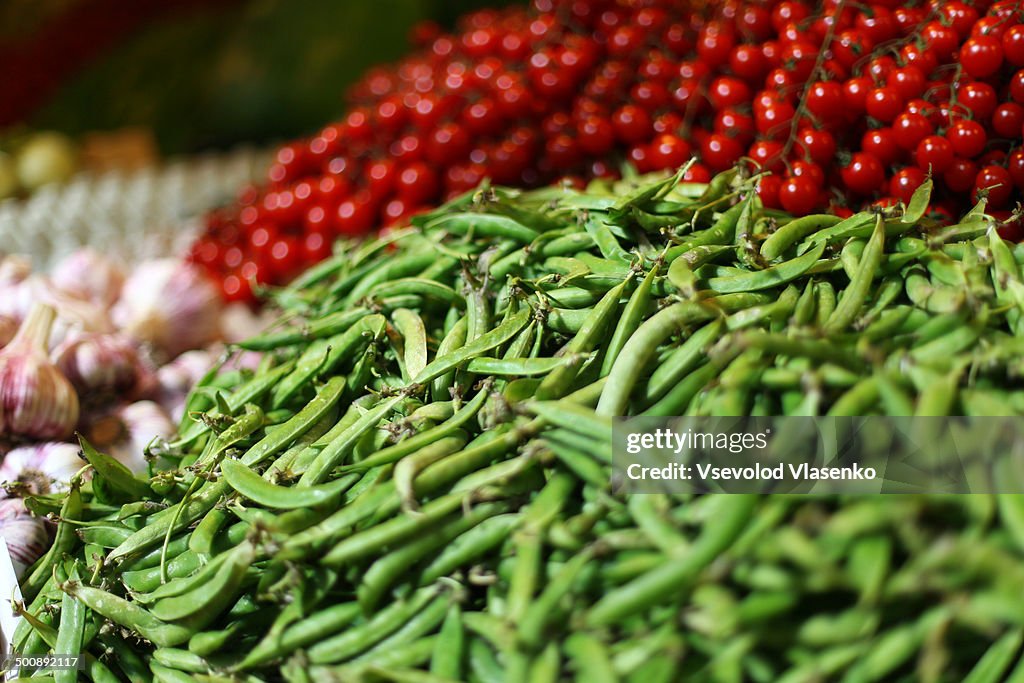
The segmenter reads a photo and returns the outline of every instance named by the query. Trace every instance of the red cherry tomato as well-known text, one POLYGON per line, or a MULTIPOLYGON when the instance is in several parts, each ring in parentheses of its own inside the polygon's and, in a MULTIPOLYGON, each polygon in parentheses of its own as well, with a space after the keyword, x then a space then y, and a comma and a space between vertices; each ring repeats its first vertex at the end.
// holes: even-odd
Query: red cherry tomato
POLYGON ((930 171, 935 174, 941 174, 951 166, 955 156, 951 143, 943 137, 936 135, 932 135, 923 139, 918 145, 915 152, 915 159, 918 167, 925 172, 930 171))
POLYGON ((956 122, 946 131, 945 136, 951 143, 954 151, 958 156, 972 158, 980 155, 984 150, 987 140, 987 135, 983 126, 972 120, 965 119, 956 122))
POLYGON ((879 160, 874 155, 863 152, 858 152, 852 155, 850 162, 841 169, 842 180, 847 189, 858 195, 870 195, 882 187, 885 177, 884 168, 879 160))
POLYGON ((778 194, 778 200, 784 210, 796 215, 801 215, 809 213, 816 207, 820 188, 809 176, 790 176, 783 181, 778 194))

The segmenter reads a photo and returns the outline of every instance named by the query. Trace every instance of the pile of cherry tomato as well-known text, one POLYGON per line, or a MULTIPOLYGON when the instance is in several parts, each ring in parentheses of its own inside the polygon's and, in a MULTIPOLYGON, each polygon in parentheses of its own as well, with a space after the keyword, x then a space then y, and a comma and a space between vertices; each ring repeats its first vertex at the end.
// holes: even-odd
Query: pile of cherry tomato
POLYGON ((891 0, 805 2, 800 0, 728 0, 703 6, 681 0, 534 0, 530 6, 481 11, 465 16, 451 34, 425 23, 413 32, 414 51, 401 64, 372 70, 348 93, 348 115, 306 138, 279 148, 262 186, 246 188, 234 204, 208 215, 206 232, 194 245, 191 256, 217 276, 228 299, 252 299, 251 282, 280 284, 330 253, 332 240, 407 221, 411 215, 489 179, 496 183, 527 186, 617 174, 625 162, 642 172, 676 168, 696 157, 685 179, 700 182, 737 163, 769 172, 758 188, 764 204, 798 214, 822 210, 843 214, 866 204, 905 201, 930 173, 936 183, 932 212, 949 220, 984 193, 992 213, 1007 220, 1024 187, 1024 12, 1016 0, 934 1, 914 4, 891 0))

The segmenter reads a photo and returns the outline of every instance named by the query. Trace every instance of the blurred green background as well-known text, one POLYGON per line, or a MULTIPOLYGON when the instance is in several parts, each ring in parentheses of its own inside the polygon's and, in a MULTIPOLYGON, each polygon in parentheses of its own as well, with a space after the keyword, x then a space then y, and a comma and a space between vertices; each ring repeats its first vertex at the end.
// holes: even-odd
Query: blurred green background
POLYGON ((459 15, 476 7, 509 4, 506 0, 241 0, 233 2, 194 3, 181 11, 166 10, 120 39, 61 80, 25 122, 34 127, 57 129, 71 134, 141 125, 152 129, 163 153, 178 153, 228 147, 242 141, 269 142, 311 132, 343 113, 343 90, 370 66, 395 60, 409 49, 408 32, 415 23, 428 18, 451 27, 459 15))

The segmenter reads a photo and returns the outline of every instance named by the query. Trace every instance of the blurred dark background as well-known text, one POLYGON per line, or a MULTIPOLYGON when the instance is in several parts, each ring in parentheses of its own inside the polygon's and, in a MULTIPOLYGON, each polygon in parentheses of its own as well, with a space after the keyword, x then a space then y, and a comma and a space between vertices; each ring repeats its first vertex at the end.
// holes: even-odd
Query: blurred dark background
POLYGON ((163 155, 229 147, 240 142, 268 142, 311 132, 342 113, 344 88, 372 65, 395 60, 409 49, 408 32, 418 21, 431 20, 450 28, 459 15, 476 7, 509 4, 506 0, 0 0, 0 129, 49 128, 77 137, 85 132, 108 131, 133 126, 151 131, 163 155))

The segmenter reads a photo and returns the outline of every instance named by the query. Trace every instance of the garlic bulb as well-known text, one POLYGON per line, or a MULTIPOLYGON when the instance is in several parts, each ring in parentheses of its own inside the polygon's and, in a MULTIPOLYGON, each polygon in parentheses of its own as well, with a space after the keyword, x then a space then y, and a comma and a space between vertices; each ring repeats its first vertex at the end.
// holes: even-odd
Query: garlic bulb
POLYGON ((123 270, 110 259, 92 248, 83 248, 69 255, 59 262, 50 275, 56 288, 79 299, 92 302, 107 309, 115 303, 120 296, 125 277, 123 270))
POLYGON ((155 399, 174 422, 179 422, 184 414, 185 402, 188 394, 214 363, 214 354, 205 350, 196 350, 183 353, 170 363, 158 369, 156 373, 158 384, 155 399))
POLYGON ((0 257, 0 286, 17 284, 26 279, 31 273, 31 261, 26 257, 18 255, 4 255, 0 257))
POLYGON ((0 315, 0 348, 2 348, 14 338, 18 328, 18 323, 13 317, 2 315, 0 315))
POLYGON ((55 288, 49 280, 39 275, 32 275, 24 280, 5 289, 0 297, 0 314, 23 321, 35 304, 45 304, 54 308, 58 312, 49 341, 49 349, 53 349, 66 339, 76 333, 89 332, 113 332, 114 329, 106 309, 91 302, 79 299, 55 288))
POLYGON ((134 343, 125 337, 115 334, 87 334, 74 337, 61 344, 53 354, 56 365, 78 392, 83 403, 92 403, 130 394, 138 383, 142 369, 141 362, 134 343))
POLYGON ((19 579, 24 578, 25 571, 45 552, 49 545, 49 535, 44 521, 32 515, 20 498, 11 497, 0 500, 0 535, 4 540, 10 553, 16 574, 19 579))
POLYGON ((175 434, 175 427, 161 407, 153 401, 139 401, 119 408, 107 416, 96 421, 86 430, 86 438, 99 450, 115 458, 134 472, 143 473, 148 467, 144 456, 146 447, 157 438, 168 439, 175 434))
POLYGON ((36 305, 11 342, 0 351, 0 436, 20 436, 37 439, 61 439, 71 435, 79 416, 79 404, 77 395, 71 384, 47 357, 47 345, 55 315, 54 309, 45 305, 36 305))
POLYGON ((10 488, 17 487, 18 493, 35 494, 43 494, 66 490, 71 479, 86 463, 79 457, 79 447, 75 444, 60 442, 46 442, 13 449, 7 453, 0 467, 0 484, 10 488))
POLYGON ((221 298, 213 283, 195 266, 172 259, 144 262, 130 275, 124 286, 122 296, 112 311, 114 323, 123 331, 141 341, 151 344, 167 358, 173 358, 187 350, 199 348, 218 338, 220 331, 221 298))

